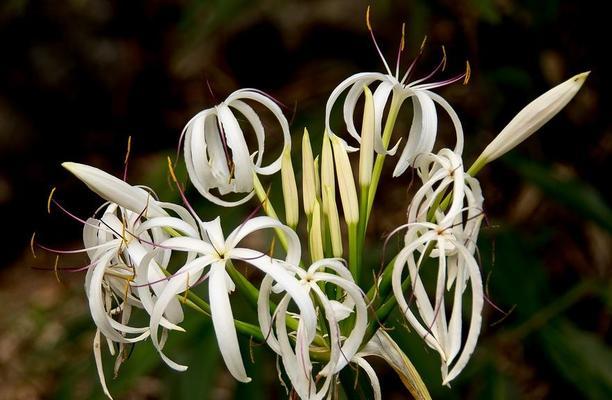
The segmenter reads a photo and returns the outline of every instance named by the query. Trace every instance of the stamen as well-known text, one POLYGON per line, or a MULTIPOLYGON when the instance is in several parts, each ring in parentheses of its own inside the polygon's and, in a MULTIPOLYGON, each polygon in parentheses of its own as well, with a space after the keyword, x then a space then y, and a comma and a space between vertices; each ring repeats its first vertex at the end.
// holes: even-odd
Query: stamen
POLYGON ((367 7, 366 16, 366 24, 372 40, 378 53, 381 58, 388 73, 391 77, 393 75, 386 60, 383 55, 381 50, 377 43, 372 27, 370 21, 370 6, 367 7))
POLYGON ((126 181, 127 181, 127 177, 128 167, 129 158, 131 150, 131 136, 132 135, 128 136, 127 146, 126 153, 124 160, 124 169, 123 180, 126 181))
POLYGON ((53 196, 56 190, 56 189, 55 185, 51 190, 49 196, 48 195, 47 205, 47 209, 49 215, 51 212, 51 204, 53 196))
POLYGON ((421 58, 424 51, 425 46, 429 37, 425 36, 421 44, 419 52, 409 66, 401 80, 401 84, 404 84, 408 78, 409 78, 411 73, 416 65, 416 64, 420 59, 421 58))
POLYGON ((441 68, 443 72, 446 66, 447 60, 445 48, 446 47, 442 46, 442 54, 443 54, 442 58, 440 62, 434 69, 431 73, 424 77, 414 81, 410 83, 410 87, 418 84, 427 80, 436 74, 441 68))
POLYGON ((35 251, 35 240, 36 232, 33 232, 32 237, 31 235, 30 246, 31 252, 33 256, 33 258, 37 258, 35 251))
POLYGON ((405 47, 405 23, 402 23, 402 30, 400 43, 397 56, 396 67, 396 71, 395 75, 397 80, 399 77, 399 70, 401 59, 401 55, 405 47))
POLYGON ((57 255, 55 260, 54 269, 54 274, 57 281, 57 282, 61 284, 61 281, 59 277, 58 270, 59 255, 57 255))
POLYGON ((468 60, 466 60, 466 69, 465 76, 463 84, 466 85, 467 85, 471 76, 471 69, 470 64, 468 60))

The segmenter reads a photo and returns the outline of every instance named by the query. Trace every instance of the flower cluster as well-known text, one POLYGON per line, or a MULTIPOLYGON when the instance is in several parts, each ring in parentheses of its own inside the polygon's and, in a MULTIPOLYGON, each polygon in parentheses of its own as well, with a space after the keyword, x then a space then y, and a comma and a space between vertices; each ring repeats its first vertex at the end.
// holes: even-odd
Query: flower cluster
POLYGON ((315 158, 308 131, 303 132, 301 160, 301 197, 292 163, 290 125, 274 100, 256 89, 242 89, 231 94, 224 102, 198 113, 186 125, 180 139, 190 183, 207 200, 221 207, 238 207, 257 197, 259 206, 227 235, 219 218, 204 221, 191 206, 169 161, 170 172, 184 205, 161 202, 149 188, 131 185, 92 166, 67 162, 62 165, 107 202, 83 224, 83 250, 91 260, 86 267, 85 290, 96 330, 94 354, 104 392, 110 397, 103 372, 101 351, 103 338, 116 359, 115 372, 126 358, 126 345, 149 339, 167 366, 180 371, 187 369, 163 349, 171 331, 182 331, 185 306, 211 318, 220 352, 230 374, 239 382, 250 382, 238 340, 238 334, 266 344, 278 357, 279 379, 300 399, 333 398, 342 389, 338 373, 349 366, 364 371, 376 399, 381 399, 380 381, 366 357, 379 356, 395 370, 415 398, 424 399, 431 397, 413 365, 383 327, 395 306, 422 341, 440 355, 442 384, 447 385, 461 373, 475 350, 481 327, 484 300, 482 278, 475 255, 479 228, 484 217, 482 191, 475 175, 482 167, 517 145, 565 106, 581 86, 588 74, 579 74, 541 96, 522 110, 467 170, 462 157, 464 138, 460 119, 449 103, 431 89, 468 79, 471 71, 432 83, 432 76, 445 69, 446 55, 433 73, 410 82, 416 59, 400 78, 400 56, 404 48, 403 37, 394 75, 383 57, 387 73, 359 73, 346 79, 332 93, 327 104, 321 154, 315 158), (395 163, 394 178, 412 168, 421 183, 407 207, 407 221, 392 233, 405 232, 403 245, 378 278, 371 282, 373 266, 364 258, 368 225, 385 160, 397 156, 401 143, 390 146, 395 124, 409 98, 412 122, 395 163), (254 107, 255 103, 272 113, 280 127, 283 143, 280 155, 267 165, 262 165, 268 131, 254 107), (456 140, 453 148, 434 149, 438 133, 437 106, 450 115, 456 140), (281 171, 284 217, 280 217, 259 178, 281 171), (231 299, 237 291, 257 312, 256 320, 244 321, 234 318, 231 299), (348 90, 343 103, 344 127, 332 127, 332 112, 342 93, 348 90), (136 309, 146 314, 148 323, 140 327, 129 318, 136 309), (245 130, 254 131, 256 148, 248 148, 245 130), (363 110, 359 131, 354 120, 362 98, 363 110), (357 180, 351 163, 352 153, 359 153, 357 180), (422 278, 421 270, 434 270, 434 283, 422 278), (257 233, 263 248, 255 249, 249 237, 257 233), (351 146, 339 133, 345 130, 357 144, 351 146), (246 277, 236 265, 259 271, 246 277), (197 295, 201 286, 206 286, 207 300, 197 295), (300 202, 306 218, 300 223, 300 202))

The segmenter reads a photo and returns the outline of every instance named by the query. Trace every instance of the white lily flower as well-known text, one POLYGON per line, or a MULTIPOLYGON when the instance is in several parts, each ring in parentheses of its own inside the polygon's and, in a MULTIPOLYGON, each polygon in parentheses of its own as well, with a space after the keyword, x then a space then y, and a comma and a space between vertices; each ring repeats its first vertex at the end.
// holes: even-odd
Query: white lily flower
POLYGON ((479 335, 482 316, 483 296, 481 275, 474 256, 476 238, 482 217, 482 195, 477 181, 464 173, 460 157, 448 149, 443 149, 436 155, 431 154, 420 158, 418 162, 418 171, 424 183, 414 197, 408 213, 408 229, 405 239, 405 248, 398 254, 394 265, 392 281, 394 294, 408 321, 429 346, 439 352, 442 360, 442 383, 447 384, 458 375, 467 363, 475 347, 479 335), (420 277, 420 268, 426 257, 437 260, 438 272, 433 304, 420 277), (462 346, 462 318, 463 296, 469 281, 471 289, 472 313, 467 339, 462 346), (403 270, 407 264, 412 285, 409 296, 414 298, 418 311, 418 317, 412 312, 401 287, 403 270), (438 203, 448 191, 452 194, 452 201, 448 210, 443 210, 438 203), (451 291, 453 285, 451 316, 447 319, 445 295, 446 290, 451 291), (432 215, 434 222, 427 221, 432 215))
POLYGON ((297 342, 293 351, 285 325, 285 315, 292 294, 287 293, 280 301, 274 317, 269 313, 269 297, 273 289, 273 278, 268 276, 262 281, 258 303, 258 312, 261 329, 265 332, 268 345, 281 357, 286 372, 301 399, 322 399, 328 391, 331 379, 351 361, 359 348, 367 327, 367 308, 363 292, 354 282, 351 274, 341 259, 323 259, 314 263, 306 270, 290 264, 284 264, 285 268, 299 277, 301 284, 307 288, 322 306, 329 326, 330 350, 330 358, 317 374, 326 378, 321 388, 317 389, 312 376, 312 366, 309 353, 309 343, 297 342), (330 300, 320 287, 322 282, 336 286, 337 290, 342 290, 347 297, 341 302, 330 300), (339 322, 347 317, 355 312, 355 323, 348 337, 342 337, 340 333, 339 322), (274 320, 276 329, 272 329, 274 320))
MULTIPOLYGON (((342 93, 348 90, 343 106, 343 115, 348 133, 360 144, 361 138, 355 127, 354 118, 355 110, 359 99, 364 92, 364 86, 369 88, 372 84, 379 83, 373 93, 374 119, 374 149, 379 154, 394 155, 399 148, 400 140, 391 149, 387 149, 389 138, 383 138, 382 124, 384 111, 390 101, 388 118, 395 118, 405 100, 411 99, 413 107, 413 119, 406 144, 397 162, 393 176, 399 176, 411 165, 417 155, 431 152, 437 135, 437 119, 436 104, 443 108, 449 115, 454 126, 456 137, 455 152, 461 155, 463 148, 463 129, 457 114, 447 101, 430 90, 462 80, 466 83, 469 78, 469 63, 464 74, 445 80, 434 82, 428 82, 434 74, 445 67, 446 61, 445 53, 441 62, 431 73, 424 77, 408 83, 408 81, 418 58, 413 61, 404 74, 400 76, 400 57, 404 47, 403 33, 395 71, 393 73, 378 46, 369 22, 369 8, 368 11, 368 28, 378 52, 386 68, 386 74, 375 72, 358 73, 346 79, 335 88, 327 101, 325 123, 328 134, 335 138, 336 135, 330 125, 330 115, 335 104, 342 93)), ((357 151, 356 147, 351 146, 343 139, 339 139, 348 151, 357 151)))
MULTIPOLYGON (((157 295, 165 286, 163 271, 169 259, 163 254, 147 263, 147 271, 138 272, 136 267, 147 253, 155 247, 154 241, 166 239, 169 235, 159 227, 147 226, 148 221, 144 221, 143 212, 137 213, 111 203, 104 207, 103 215, 99 219, 91 218, 84 222, 83 239, 86 251, 91 261, 87 269, 85 280, 85 289, 92 317, 97 327, 96 337, 94 341, 94 353, 101 383, 107 396, 111 397, 107 389, 102 368, 100 338, 101 334, 106 338, 111 355, 116 353, 114 343, 120 344, 115 365, 116 371, 124 360, 124 345, 146 339, 149 335, 149 326, 131 328, 128 324, 133 307, 143 308, 149 313, 152 308, 151 296, 146 297, 142 295, 144 291, 148 292, 151 287, 157 295), (141 286, 133 284, 142 280, 142 276, 149 277, 141 286), (120 322, 115 319, 116 315, 120 315, 120 322)), ((175 327, 183 318, 182 308, 176 299, 167 309, 162 324, 167 327, 175 327)), ((173 209, 179 214, 187 213, 183 208, 163 203, 156 203, 161 207, 173 209)), ((185 233, 194 232, 194 227, 185 221, 183 227, 176 227, 185 233)), ((170 217, 158 217, 165 220, 170 217)))
POLYGON ((291 141, 288 123, 279 106, 262 92, 254 89, 242 89, 234 92, 223 102, 212 108, 204 110, 195 115, 186 125, 181 136, 184 140, 184 155, 189 178, 196 189, 207 199, 215 204, 227 207, 237 206, 246 202, 253 196, 253 174, 270 175, 280 170, 282 161, 282 153, 268 165, 262 166, 264 153, 266 132, 260 118, 251 106, 244 101, 252 101, 258 103, 271 111, 280 125, 284 142, 283 151, 291 147, 291 141), (236 112, 243 116, 255 133, 257 142, 257 150, 252 152, 248 149, 243 130, 239 123, 236 112), (235 201, 226 201, 210 192, 216 188, 221 196, 230 193, 248 193, 242 199, 235 201))
POLYGON ((447 384, 457 376, 466 365, 475 348, 480 331, 484 298, 480 272, 473 254, 447 229, 438 225, 428 224, 415 224, 409 230, 409 243, 398 255, 394 264, 392 280, 393 291, 398 303, 408 322, 430 347, 438 352, 442 360, 442 372, 443 384, 447 384), (461 346, 461 328, 463 295, 466 285, 462 279, 456 279, 450 318, 447 322, 445 303, 445 292, 448 256, 457 257, 458 276, 466 276, 470 283, 472 303, 470 325, 465 343, 461 346), (419 276, 420 268, 423 262, 424 249, 431 245, 435 247, 430 257, 438 260, 438 275, 435 292, 435 301, 433 305, 419 276), (407 264, 412 285, 408 297, 413 297, 417 306, 420 319, 412 312, 401 287, 403 270, 407 264))
POLYGON ((198 256, 178 269, 169 280, 162 293, 158 296, 151 314, 150 324, 151 338, 153 343, 166 363, 175 370, 184 370, 188 367, 176 363, 163 354, 163 345, 158 336, 158 330, 164 314, 171 303, 176 297, 196 284, 203 271, 208 267, 209 295, 212 320, 221 354, 230 373, 239 381, 246 382, 251 381, 246 373, 241 356, 229 296, 234 289, 234 284, 225 269, 227 262, 231 260, 243 261, 271 276, 285 290, 290 293, 300 310, 302 317, 300 324, 300 340, 310 343, 316 334, 316 317, 313 305, 308 295, 293 276, 280 266, 279 261, 259 251, 238 247, 239 242, 250 233, 269 228, 280 229, 286 234, 288 246, 285 262, 295 264, 299 262, 301 250, 299 240, 295 232, 277 220, 267 217, 257 217, 249 220, 237 228, 225 239, 218 219, 202 223, 204 238, 182 237, 170 238, 159 244, 163 248, 170 248, 176 251, 195 252, 198 256))
POLYGON ((485 164, 498 158, 512 149, 525 140, 562 110, 577 93, 585 82, 590 72, 586 72, 576 75, 551 89, 534 100, 522 109, 508 124, 484 150, 476 164, 480 163, 485 164))

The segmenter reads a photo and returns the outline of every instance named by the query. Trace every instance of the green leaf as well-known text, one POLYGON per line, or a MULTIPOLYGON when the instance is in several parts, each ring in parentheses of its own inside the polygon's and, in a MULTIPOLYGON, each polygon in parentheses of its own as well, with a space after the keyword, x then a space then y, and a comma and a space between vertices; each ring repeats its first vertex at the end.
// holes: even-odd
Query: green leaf
POLYGON ((597 336, 591 333, 583 331, 568 322, 563 322, 555 325, 550 325, 541 331, 541 341, 552 364, 572 385, 588 399, 612 399, 612 350, 597 336))
POLYGON ((563 177, 558 176, 548 168, 535 162, 521 158, 515 157, 506 157, 505 161, 526 179, 537 186, 541 190, 552 199, 566 206, 576 213, 596 223, 607 230, 612 232, 612 210, 605 202, 600 194, 591 186, 576 179, 563 177))

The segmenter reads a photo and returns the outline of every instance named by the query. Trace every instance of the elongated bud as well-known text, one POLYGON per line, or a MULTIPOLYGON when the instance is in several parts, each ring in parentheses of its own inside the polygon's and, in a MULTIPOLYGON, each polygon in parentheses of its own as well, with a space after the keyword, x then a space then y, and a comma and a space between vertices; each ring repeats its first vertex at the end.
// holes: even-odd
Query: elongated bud
POLYGON ((313 164, 314 168, 315 190, 315 195, 316 199, 321 199, 321 190, 320 169, 319 156, 316 156, 313 164))
POLYGON ((296 181, 291 159, 290 148, 288 146, 284 149, 281 166, 282 187, 284 202, 286 224, 294 229, 297 226, 299 218, 299 202, 296 181))
POLYGON ((61 165, 83 182, 94 192, 104 199, 136 213, 141 213, 147 217, 164 216, 168 214, 159 206, 157 202, 150 193, 141 188, 133 186, 120 179, 97 168, 83 164, 71 162, 65 162, 61 165))
POLYGON ((360 152, 359 169, 359 180, 360 186, 366 186, 370 185, 372 172, 374 155, 374 132, 375 128, 374 117, 374 109, 373 96, 368 86, 364 87, 365 99, 364 111, 362 124, 360 152))
POLYGON ((324 184, 323 189, 323 195, 326 200, 327 204, 326 214, 330 235, 333 257, 341 258, 343 254, 343 248, 342 237, 337 206, 335 199, 335 195, 330 187, 324 184))
POLYGON ((312 214, 315 200, 316 202, 316 191, 315 174, 313 153, 307 129, 305 127, 302 142, 302 182, 303 204, 305 213, 309 216, 312 214))
POLYGON ((483 165, 500 157, 512 149, 531 135, 558 113, 575 95, 584 83, 590 72, 584 72, 573 77, 551 89, 530 103, 517 114, 510 122, 485 149, 476 162, 483 165))
POLYGON ((311 221, 311 225, 309 231, 309 248, 312 262, 319 260, 324 258, 323 242, 322 238, 321 227, 321 212, 319 202, 315 199, 313 206, 313 211, 311 221))
POLYGON ((344 213, 346 224, 356 224, 359 219, 359 213, 357 195, 355 184, 350 162, 345 148, 337 137, 332 137, 332 145, 336 169, 337 174, 338 186, 344 213))
MULTIPOLYGON (((321 156, 321 186, 323 187, 327 186, 330 188, 332 196, 335 196, 335 179, 334 166, 333 155, 329 136, 326 132, 323 136, 323 140, 321 156)), ((325 210, 325 198, 327 197, 324 190, 322 190, 323 206, 325 210)))

